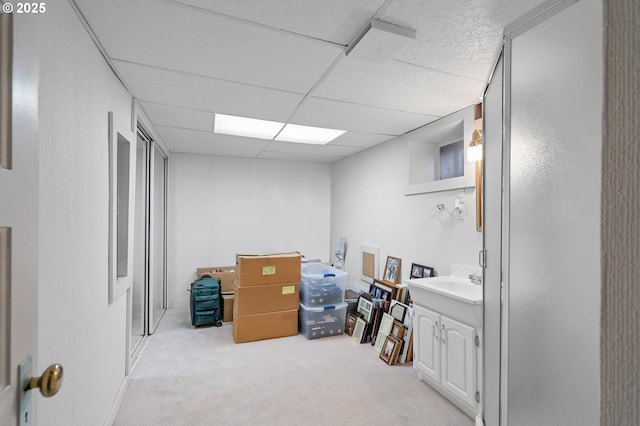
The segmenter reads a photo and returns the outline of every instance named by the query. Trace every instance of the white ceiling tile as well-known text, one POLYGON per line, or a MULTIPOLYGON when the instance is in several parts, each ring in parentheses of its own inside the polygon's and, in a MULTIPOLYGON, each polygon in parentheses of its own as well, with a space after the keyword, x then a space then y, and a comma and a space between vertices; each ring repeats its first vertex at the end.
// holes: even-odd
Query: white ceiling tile
POLYGON ((222 17, 203 10, 171 2, 159 1, 104 1, 78 0, 78 4, 111 58, 214 77, 222 79, 303 93, 307 93, 330 65, 344 51, 343 47, 222 17))
POLYGON ((127 62, 113 61, 118 72, 126 82, 127 86, 134 96, 140 100, 194 109, 275 121, 286 121, 303 98, 303 95, 227 82, 209 78, 133 64, 127 62))
POLYGON ((351 155, 361 150, 361 147, 356 147, 333 145, 317 145, 276 141, 272 141, 265 147, 264 152, 284 152, 314 155, 320 155, 324 153, 329 155, 343 157, 351 155))
POLYGON ((214 116, 212 112, 203 111, 183 108, 149 102, 141 101, 140 103, 154 125, 174 127, 204 131, 213 131, 213 120, 214 116))
POLYGON ((199 152, 206 151, 210 153, 214 152, 223 152, 228 153, 239 152, 259 152, 270 142, 266 140, 216 134, 212 132, 205 132, 171 127, 157 126, 158 132, 168 147, 173 152, 192 152, 189 150, 194 150, 199 152))
POLYGON ((485 85, 483 81, 470 79, 432 70, 417 66, 396 61, 390 61, 384 64, 369 63, 347 57, 340 62, 314 93, 315 96, 415 113, 443 116, 479 102, 485 85))
POLYGON ((176 0, 179 2, 196 6, 227 15, 315 38, 341 44, 346 46, 356 35, 383 4, 385 0, 326 0, 322 1, 314 0, 272 0, 268 1, 260 0, 231 1, 225 0, 176 0))
POLYGON ((395 59, 404 61, 470 78, 483 80, 487 78, 501 38, 504 26, 516 18, 545 0, 487 0, 483 1, 453 0, 444 2, 439 0, 394 0, 380 19, 417 30, 417 40, 409 44, 396 55, 395 59))
POLYGON ((315 163, 332 163, 345 157, 325 154, 313 154, 315 155, 287 152, 280 152, 266 151, 260 153, 256 158, 274 160, 295 161, 315 163))
POLYGON ((363 133, 353 132, 347 132, 335 139, 327 145, 332 145, 356 147, 364 149, 372 147, 395 137, 395 136, 380 134, 363 133))
POLYGON ((439 117, 422 114, 409 113, 335 101, 318 98, 309 98, 291 119, 292 123, 312 126, 323 127, 356 132, 383 134, 392 136, 399 135, 433 121, 439 117))

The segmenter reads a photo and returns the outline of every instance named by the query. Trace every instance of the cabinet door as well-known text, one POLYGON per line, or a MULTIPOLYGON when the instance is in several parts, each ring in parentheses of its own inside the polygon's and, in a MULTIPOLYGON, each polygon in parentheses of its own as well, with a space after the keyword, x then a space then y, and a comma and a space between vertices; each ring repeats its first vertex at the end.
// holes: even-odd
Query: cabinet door
POLYGON ((440 381, 440 350, 439 337, 440 315, 427 309, 415 305, 414 324, 414 345, 415 351, 414 364, 415 368, 425 375, 430 377, 437 381, 440 381))
POLYGON ((475 343, 476 329, 443 316, 441 318, 441 351, 442 385, 472 407, 477 407, 477 402, 475 401, 476 383, 476 350, 475 343))

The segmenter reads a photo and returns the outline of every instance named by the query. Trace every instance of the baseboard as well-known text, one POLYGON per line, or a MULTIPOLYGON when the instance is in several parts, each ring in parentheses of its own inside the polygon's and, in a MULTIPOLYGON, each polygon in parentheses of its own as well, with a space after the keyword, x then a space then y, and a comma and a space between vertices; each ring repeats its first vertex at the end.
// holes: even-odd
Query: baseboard
POLYGON ((129 376, 125 376, 119 388, 113 403, 108 413, 107 418, 104 423, 104 426, 112 426, 114 423, 118 412, 127 389, 130 381, 129 376))

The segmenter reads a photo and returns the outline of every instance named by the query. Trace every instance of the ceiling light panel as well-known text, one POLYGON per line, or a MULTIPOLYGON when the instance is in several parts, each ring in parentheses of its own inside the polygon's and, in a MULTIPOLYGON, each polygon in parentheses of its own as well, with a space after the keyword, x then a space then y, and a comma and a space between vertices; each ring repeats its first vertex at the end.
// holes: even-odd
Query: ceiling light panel
POLYGON ((215 113, 214 133, 264 139, 273 139, 283 127, 285 123, 248 118, 221 114, 215 113))
POLYGON ((328 143, 345 133, 345 130, 340 130, 314 127, 290 124, 287 124, 274 140, 280 141, 313 144, 323 145, 328 143))

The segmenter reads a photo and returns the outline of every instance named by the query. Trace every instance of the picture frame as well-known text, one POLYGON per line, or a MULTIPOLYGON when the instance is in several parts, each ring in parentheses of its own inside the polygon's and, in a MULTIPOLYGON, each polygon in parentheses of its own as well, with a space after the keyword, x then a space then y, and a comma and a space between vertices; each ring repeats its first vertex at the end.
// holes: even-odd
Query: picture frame
POLYGON ((392 316, 387 313, 383 313, 382 317, 376 338, 374 349, 376 353, 380 354, 386 338, 391 332, 395 320, 392 316))
POLYGON ((394 320, 391 331, 389 335, 394 337, 398 339, 403 339, 405 333, 405 329, 404 324, 396 320, 394 320))
POLYGON ((379 252, 379 248, 371 245, 365 244, 361 244, 360 248, 361 254, 361 280, 370 284, 372 284, 375 277, 377 277, 379 272, 378 266, 379 252))
POLYGON ((400 275, 401 259, 396 257, 388 256, 386 261, 384 272, 382 281, 387 282, 392 284, 396 284, 400 275))
POLYGON ((379 357, 389 365, 393 365, 397 360, 398 355, 400 348, 400 342, 392 336, 385 337, 386 338, 381 351, 379 357))
POLYGON ((406 312, 406 308, 403 304, 397 303, 390 307, 390 309, 389 314, 396 320, 400 322, 400 323, 404 323, 406 312))
POLYGON ((345 332, 348 336, 352 336, 355 326, 358 317, 353 313, 349 313, 347 316, 345 324, 345 332))
POLYGON ((370 321, 372 310, 373 312, 373 302, 361 296, 358 301, 357 311, 367 323, 370 321))
POLYGON ((393 293, 393 289, 389 287, 385 283, 378 280, 374 279, 374 282, 370 286, 369 292, 373 298, 381 299, 389 302, 392 298, 393 293))
POLYGON ((356 321, 354 329, 352 334, 352 338, 358 343, 361 343, 363 338, 364 332, 366 328, 367 322, 362 318, 358 318, 356 321))
POLYGON ((435 272, 434 268, 414 263, 412 263, 410 278, 413 279, 424 278, 428 278, 433 277, 435 272))

